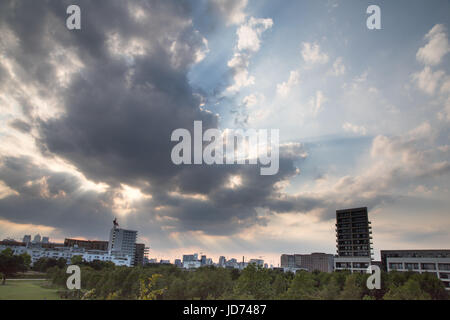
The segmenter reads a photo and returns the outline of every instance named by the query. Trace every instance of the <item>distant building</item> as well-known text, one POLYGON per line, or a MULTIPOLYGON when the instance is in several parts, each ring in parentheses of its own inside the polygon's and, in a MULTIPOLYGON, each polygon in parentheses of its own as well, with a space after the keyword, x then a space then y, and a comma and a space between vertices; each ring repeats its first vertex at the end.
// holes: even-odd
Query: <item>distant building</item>
POLYGON ((67 247, 75 247, 84 248, 88 250, 97 250, 108 251, 108 241, 90 240, 86 240, 74 239, 66 238, 64 241, 64 246, 67 247))
POLYGON ((295 256, 296 255, 282 254, 281 257, 281 268, 294 268, 296 267, 295 256))
POLYGON ((263 267, 264 265, 264 260, 260 259, 250 259, 249 264, 256 264, 254 265, 259 266, 263 267))
POLYGON ((349 270, 352 272, 359 272, 363 273, 367 272, 367 268, 371 265, 372 257, 372 238, 371 223, 368 218, 367 206, 360 208, 356 208, 340 210, 336 210, 336 226, 337 248, 337 256, 334 260, 334 268, 336 271, 343 270, 349 270))
POLYGON ((305 270, 312 272, 317 270, 323 272, 332 272, 334 267, 334 257, 332 254, 318 253, 313 253, 311 254, 292 254, 294 255, 283 254, 281 257, 281 267, 291 269, 295 268, 305 270))
POLYGON ((45 244, 49 243, 49 237, 43 237, 42 239, 42 243, 46 243, 45 244))
POLYGON ((174 263, 175 265, 176 266, 180 268, 184 267, 183 266, 181 259, 175 259, 174 263))
POLYGON ((135 246, 135 252, 133 265, 136 266, 143 266, 144 264, 145 259, 148 253, 149 248, 144 246, 146 245, 141 243, 136 243, 135 246))
POLYGON ((193 254, 191 255, 183 255, 183 263, 185 262, 198 261, 198 256, 197 254, 193 254))
POLYGON ((428 272, 433 273, 442 281, 447 291, 450 290, 450 250, 381 250, 381 262, 384 270, 388 272, 395 270, 400 272, 409 271, 420 273, 428 272))
POLYGON ((31 235, 24 235, 22 242, 27 243, 31 242, 31 235))
POLYGON ((183 255, 182 266, 183 268, 188 269, 193 269, 201 267, 202 263, 201 264, 201 260, 198 259, 198 254, 194 253, 196 254, 188 255, 183 255))
POLYGON ((115 219, 114 227, 110 231, 110 235, 108 247, 109 252, 118 254, 129 255, 134 262, 135 248, 136 241, 137 235, 137 231, 123 229, 119 228, 117 223, 115 219))
POLYGON ((33 240, 33 243, 40 243, 41 241, 41 237, 38 233, 37 236, 36 234, 33 240))
POLYGON ((224 256, 220 256, 219 258, 218 265, 222 267, 224 267, 226 262, 226 258, 224 256))
POLYGON ((31 258, 31 266, 37 261, 42 258, 58 259, 62 258, 66 260, 69 265, 73 256, 81 256, 84 261, 91 262, 95 260, 104 261, 110 261, 119 266, 132 266, 132 261, 130 256, 118 255, 117 254, 113 255, 106 251, 94 250, 87 250, 83 248, 69 247, 63 247, 65 246, 47 248, 40 246, 27 246, 23 243, 10 243, 0 242, 0 252, 10 247, 15 255, 19 255, 25 253, 29 254, 31 258), (22 245, 16 245, 18 244, 24 244, 22 245))

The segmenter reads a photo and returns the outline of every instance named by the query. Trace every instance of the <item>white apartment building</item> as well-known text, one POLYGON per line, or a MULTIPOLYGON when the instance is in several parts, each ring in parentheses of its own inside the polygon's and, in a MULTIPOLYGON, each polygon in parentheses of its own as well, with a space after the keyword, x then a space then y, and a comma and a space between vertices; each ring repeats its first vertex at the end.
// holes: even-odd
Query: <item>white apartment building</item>
POLYGON ((443 283, 447 291, 450 290, 450 250, 381 250, 381 257, 383 265, 386 271, 398 271, 402 272, 411 271, 421 273, 427 272, 435 274, 443 283))
POLYGON ((108 247, 108 251, 113 254, 115 253, 121 255, 130 255, 134 260, 136 241, 137 235, 137 231, 122 229, 115 226, 111 229, 110 234, 108 247))
POLYGON ((365 257, 340 257, 336 256, 335 258, 334 256, 334 270, 337 271, 349 270, 351 272, 365 273, 367 272, 367 268, 371 265, 371 258, 365 257))
POLYGON ((55 259, 64 258, 70 265, 72 256, 81 256, 84 261, 91 262, 95 260, 104 261, 110 261, 119 266, 131 266, 133 261, 131 256, 128 255, 112 254, 106 251, 92 250, 86 250, 82 248, 70 247, 43 248, 38 246, 28 246, 30 247, 11 245, 0 245, 0 252, 8 248, 12 248, 13 254, 18 255, 25 253, 31 256, 31 265, 32 265, 41 258, 50 258, 55 259))

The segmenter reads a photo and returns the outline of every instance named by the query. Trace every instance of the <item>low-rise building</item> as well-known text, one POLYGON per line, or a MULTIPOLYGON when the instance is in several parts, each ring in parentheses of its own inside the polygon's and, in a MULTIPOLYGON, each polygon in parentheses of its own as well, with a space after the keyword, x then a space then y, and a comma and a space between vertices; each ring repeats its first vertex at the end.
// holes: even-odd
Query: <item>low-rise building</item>
POLYGON ((285 254, 281 255, 281 267, 293 269, 298 268, 306 270, 311 272, 315 271, 328 272, 333 272, 334 258, 333 254, 317 253, 310 254, 291 254, 293 255, 285 254))
POLYGON ((435 274, 443 283, 447 291, 450 290, 450 250, 381 250, 381 258, 383 269, 388 272, 393 271, 398 271, 402 272, 411 271, 421 273, 427 272, 435 274))

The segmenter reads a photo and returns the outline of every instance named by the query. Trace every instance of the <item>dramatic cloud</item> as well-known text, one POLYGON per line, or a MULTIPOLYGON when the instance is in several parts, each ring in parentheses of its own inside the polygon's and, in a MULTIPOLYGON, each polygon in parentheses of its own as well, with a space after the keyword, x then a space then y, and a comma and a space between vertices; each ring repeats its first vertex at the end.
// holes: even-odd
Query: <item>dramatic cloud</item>
POLYGON ((0 207, 0 232, 3 237, 43 231, 58 240, 67 236, 106 239, 113 217, 118 218, 122 226, 138 230, 140 239, 161 255, 168 257, 200 249, 218 254, 260 253, 307 250, 332 252, 334 245, 334 212, 338 208, 368 206, 372 217, 389 233, 389 224, 406 223, 401 237, 432 221, 427 230, 439 232, 448 225, 450 91, 447 26, 437 24, 434 17, 404 23, 421 33, 396 41, 402 34, 393 29, 389 37, 363 37, 343 10, 327 10, 331 5, 312 1, 311 7, 325 23, 308 25, 309 14, 295 0, 274 10, 272 5, 238 1, 212 0, 208 2, 140 0, 129 3, 117 0, 80 1, 52 0, 46 2, 7 0, 0 2, 0 207), (173 165, 170 155, 175 142, 169 140, 174 129, 183 128, 192 131, 194 121, 202 121, 203 128, 279 128, 281 137, 279 172, 272 176, 260 176, 261 165, 173 165), (67 30, 66 9, 70 3, 81 6, 81 30, 67 30), (337 26, 331 21, 348 21, 349 26, 337 26))
MULTIPOLYGON (((20 10, 26 3, 14 2, 17 9, 15 16, 5 15, 6 10, 13 2, 4 2, 2 10, 2 43, 15 42, 12 46, 2 45, 3 66, 10 73, 2 77, 2 86, 7 87, 12 80, 20 84, 20 94, 6 95, 6 100, 18 105, 19 114, 27 120, 14 119, 9 124, 21 133, 33 132, 38 152, 28 158, 3 156, 0 179, 4 185, 0 202, 1 217, 15 223, 32 223, 56 228, 70 234, 92 236, 117 214, 131 227, 138 229, 145 235, 150 232, 201 232, 214 235, 232 234, 250 226, 265 224, 268 220, 259 214, 256 207, 278 207, 276 184, 298 174, 294 163, 303 157, 292 152, 281 154, 279 174, 263 178, 259 173, 259 166, 174 166, 170 158, 172 144, 170 140, 172 130, 179 128, 192 129, 194 120, 202 120, 204 129, 217 127, 217 116, 200 108, 201 101, 188 83, 187 73, 207 52, 207 40, 193 27, 188 4, 176 1, 156 4, 150 1, 139 2, 130 7, 121 1, 114 1, 103 7, 102 2, 81 2, 83 17, 82 31, 70 31, 65 28, 65 2, 53 1, 46 7, 39 4, 27 4, 27 10, 20 10), (63 160, 76 169, 67 171, 45 167, 41 159, 46 158, 63 160), (96 190, 85 190, 86 181, 74 172, 80 172, 91 184, 104 185, 96 190), (37 15, 27 15, 35 7, 37 15), (53 102, 51 110, 46 108, 47 102, 53 102), (22 28, 25 24, 37 28, 22 28), (87 14, 102 11, 101 15, 87 14)), ((261 33, 272 25, 272 20, 250 18, 238 31, 237 55, 259 50, 261 33)))

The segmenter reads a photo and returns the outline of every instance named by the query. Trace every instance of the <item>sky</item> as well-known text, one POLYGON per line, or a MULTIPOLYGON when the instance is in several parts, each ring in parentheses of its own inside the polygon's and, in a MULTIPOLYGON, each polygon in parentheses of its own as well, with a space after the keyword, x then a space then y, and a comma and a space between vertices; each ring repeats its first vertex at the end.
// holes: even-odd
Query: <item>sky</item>
POLYGON ((383 249, 449 249, 450 240, 450 43, 450 1, 302 1, 210 0, 188 1, 23 1, 1 0, 0 13, 0 238, 22 238, 24 234, 41 234, 60 242, 66 237, 107 240, 115 216, 121 227, 138 230, 138 240, 150 246, 149 258, 172 259, 196 252, 212 257, 259 258, 278 266, 281 253, 336 252, 335 213, 337 209, 367 206, 372 223, 375 259, 383 249), (261 176, 259 165, 173 165, 171 133, 178 128, 192 129, 194 121, 202 121, 204 128, 233 129, 278 129, 280 133, 280 169, 276 175, 261 176), (81 30, 68 30, 66 8, 73 3, 81 8, 81 30), (381 11, 381 30, 371 30, 366 27, 368 5, 377 4, 381 11))

